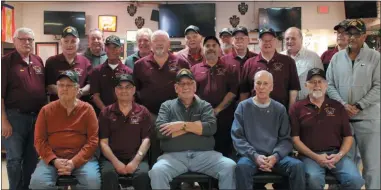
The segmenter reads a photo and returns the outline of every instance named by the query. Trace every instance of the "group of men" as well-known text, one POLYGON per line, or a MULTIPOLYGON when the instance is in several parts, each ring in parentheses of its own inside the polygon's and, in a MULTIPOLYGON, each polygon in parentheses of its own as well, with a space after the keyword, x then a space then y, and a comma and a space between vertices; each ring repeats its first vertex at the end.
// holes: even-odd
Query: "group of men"
POLYGON ((122 50, 119 37, 112 35, 104 39, 101 30, 91 30, 89 36, 89 49, 82 55, 77 54, 79 39, 78 31, 72 26, 64 28, 60 42, 63 53, 49 58, 44 65, 39 57, 32 54, 34 38, 33 31, 27 28, 18 28, 14 35, 15 51, 2 57, 2 137, 7 153, 7 166, 10 189, 54 189, 57 177, 63 175, 74 175, 80 183, 74 188, 95 189, 119 189, 118 175, 132 175, 132 186, 136 189, 169 189, 173 178, 188 171, 203 173, 217 179, 219 189, 253 189, 253 176, 262 172, 272 172, 288 177, 290 189, 324 189, 324 177, 327 171, 331 172, 345 189, 359 189, 365 184, 366 189, 380 189, 380 183, 380 70, 380 54, 364 45, 366 28, 362 20, 340 22, 334 29, 337 33, 337 49, 325 52, 321 57, 302 46, 303 35, 300 29, 293 27, 285 31, 286 50, 280 53, 276 50, 278 41, 276 31, 265 27, 259 31, 259 54, 248 51, 249 33, 246 28, 240 26, 232 30, 225 28, 220 32, 220 39, 214 36, 201 37, 199 27, 191 25, 184 30, 186 48, 176 53, 170 52, 170 39, 166 31, 158 30, 153 32, 146 27, 137 31, 138 51, 123 62, 118 58, 122 50), (356 144, 360 151, 364 168, 361 176, 354 161, 356 144), (293 144, 298 152, 297 157, 292 156, 293 144), (101 154, 97 154, 98 144, 101 154))

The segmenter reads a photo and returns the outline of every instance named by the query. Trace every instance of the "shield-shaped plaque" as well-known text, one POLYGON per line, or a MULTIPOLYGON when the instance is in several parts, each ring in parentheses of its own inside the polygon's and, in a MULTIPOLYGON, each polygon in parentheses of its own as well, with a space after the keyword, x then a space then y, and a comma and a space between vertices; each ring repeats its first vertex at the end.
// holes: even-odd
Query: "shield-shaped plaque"
POLYGON ((240 22, 240 18, 235 15, 233 15, 233 16, 229 18, 230 24, 231 24, 233 28, 237 27, 237 26, 240 22))
POLYGON ((245 3, 243 2, 238 5, 238 9, 241 14, 241 15, 245 15, 245 14, 248 10, 248 5, 245 3))
POLYGON ((140 29, 144 26, 145 22, 145 19, 140 16, 138 16, 135 20, 135 25, 136 25, 138 29, 140 29))
POLYGON ((130 4, 127 8, 127 12, 128 12, 130 16, 134 16, 137 11, 137 6, 133 5, 135 4, 130 4))

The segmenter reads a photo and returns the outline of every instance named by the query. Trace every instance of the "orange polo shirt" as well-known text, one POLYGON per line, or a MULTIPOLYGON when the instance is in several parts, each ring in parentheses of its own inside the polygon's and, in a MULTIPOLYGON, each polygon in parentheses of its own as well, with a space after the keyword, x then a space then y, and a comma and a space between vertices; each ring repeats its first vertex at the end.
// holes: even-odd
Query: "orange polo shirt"
POLYGON ((85 102, 79 101, 77 105, 72 112, 68 116, 66 109, 60 104, 59 100, 50 103, 41 109, 38 116, 35 127, 35 138, 34 143, 36 150, 47 165, 52 159, 57 158, 71 159, 73 162, 76 168, 80 167, 93 157, 94 154, 98 145, 98 123, 96 115, 91 105, 85 102))

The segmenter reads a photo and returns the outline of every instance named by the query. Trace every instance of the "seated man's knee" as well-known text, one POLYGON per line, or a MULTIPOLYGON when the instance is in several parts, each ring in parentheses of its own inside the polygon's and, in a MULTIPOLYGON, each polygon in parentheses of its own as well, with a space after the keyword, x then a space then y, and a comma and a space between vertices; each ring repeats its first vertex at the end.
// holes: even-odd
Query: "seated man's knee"
POLYGON ((117 177, 119 176, 115 169, 113 168, 108 168, 106 169, 102 169, 101 172, 101 177, 104 178, 117 177))
POLYGON ((365 183, 364 179, 359 175, 349 174, 348 174, 347 178, 343 181, 341 181, 341 183, 342 185, 351 189, 361 189, 361 188, 365 183))
POLYGON ((325 175, 312 173, 306 173, 306 177, 307 187, 310 189, 323 189, 325 185, 325 175))
POLYGON ((82 185, 86 188, 84 189, 100 189, 101 187, 101 181, 100 176, 98 172, 94 172, 96 173, 88 173, 84 176, 84 180, 80 180, 81 183, 85 183, 83 184, 79 184, 82 185))
POLYGON ((305 172, 304 163, 301 161, 297 159, 293 159, 293 163, 291 169, 294 172, 298 173, 302 173, 304 174, 305 172))
POLYGON ((30 183, 29 188, 32 189, 51 189, 55 187, 56 185, 56 181, 49 181, 49 180, 45 178, 41 175, 35 172, 35 173, 32 174, 30 183))
POLYGON ((242 157, 238 162, 236 165, 235 171, 237 174, 237 172, 242 174, 247 173, 251 173, 255 168, 254 162, 253 164, 249 159, 250 158, 246 158, 242 157))

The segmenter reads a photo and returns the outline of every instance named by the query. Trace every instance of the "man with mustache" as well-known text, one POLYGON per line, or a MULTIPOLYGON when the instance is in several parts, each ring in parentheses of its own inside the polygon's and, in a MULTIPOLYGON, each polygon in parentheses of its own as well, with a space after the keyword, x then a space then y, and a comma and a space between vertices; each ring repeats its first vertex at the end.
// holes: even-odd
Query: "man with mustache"
POLYGON ((152 33, 151 29, 147 28, 142 28, 138 30, 136 34, 136 40, 138 48, 138 51, 135 53, 127 57, 124 63, 127 66, 132 70, 134 69, 134 66, 137 60, 150 54, 151 52, 151 37, 152 33))
POLYGON ((266 70, 270 72, 274 77, 274 90, 271 92, 270 97, 284 105, 288 109, 296 100, 297 94, 300 89, 299 76, 298 78, 295 62, 291 57, 282 54, 276 53, 276 45, 278 42, 276 38, 276 32, 272 29, 265 28, 260 30, 259 35, 259 44, 261 51, 259 55, 251 58, 247 60, 243 68, 241 81, 240 82, 240 101, 247 99, 250 95, 250 93, 255 96, 255 91, 252 91, 253 87, 253 81, 255 73, 261 70, 266 70))
POLYGON ((298 157, 304 164, 306 174, 307 188, 312 189, 324 189, 325 183, 325 173, 328 171, 333 174, 340 183, 343 189, 361 189, 364 182, 356 166, 346 154, 350 149, 353 141, 352 134, 349 123, 349 118, 344 107, 338 102, 327 97, 326 92, 328 85, 325 76, 324 70, 318 68, 314 68, 308 71, 305 85, 309 92, 308 97, 292 105, 289 111, 292 131, 291 134, 293 141, 298 152, 298 157))
POLYGON ((10 190, 28 189, 30 179, 38 161, 38 156, 33 145, 34 139, 34 127, 38 112, 47 101, 45 87, 45 75, 43 62, 40 57, 33 54, 34 38, 34 32, 28 28, 18 28, 15 32, 13 38, 13 42, 16 50, 3 56, 1 60, 1 86, 2 122, 1 129, 2 143, 5 147, 7 164, 6 164, 10 190))
MULTIPOLYGON (((161 105, 165 100, 176 98, 176 93, 173 87, 175 82, 176 74, 181 68, 190 68, 189 64, 183 59, 176 56, 169 52, 170 42, 168 33, 162 30, 158 30, 152 33, 151 39, 152 51, 153 53, 139 60, 135 64, 133 74, 136 85, 136 89, 138 92, 138 99, 151 113, 153 123, 155 122, 161 105)), ((151 156, 150 161, 151 167, 156 162, 156 158, 159 157, 161 151, 159 142, 156 137, 154 132, 151 141, 151 156)))
POLYGON ((88 37, 88 47, 86 51, 83 55, 89 60, 92 65, 93 68, 105 62, 107 58, 107 56, 105 52, 103 51, 104 47, 104 40, 102 31, 101 31, 98 29, 92 29, 89 34, 88 37))
POLYGON ((230 29, 228 28, 224 28, 219 32, 219 36, 221 44, 222 55, 226 55, 232 52, 233 51, 232 38, 232 33, 230 29))
POLYGON ((232 104, 237 94, 238 82, 238 78, 232 65, 219 60, 219 56, 220 44, 218 40, 215 36, 209 36, 204 39, 203 48, 205 58, 204 62, 194 65, 191 69, 197 83, 197 95, 202 99, 210 103, 214 109, 214 113, 217 118, 217 131, 214 136, 216 141, 215 150, 222 153, 223 155, 228 157, 231 156, 232 147, 230 131, 234 112, 234 104, 232 104))
POLYGON ((89 95, 90 90, 89 77, 92 67, 89 60, 85 57, 81 55, 77 55, 78 46, 80 41, 79 36, 77 29, 71 26, 69 26, 64 28, 60 42, 62 49, 62 53, 48 58, 45 65, 46 81, 47 90, 50 95, 50 101, 54 101, 58 99, 57 92, 56 80, 59 75, 64 71, 69 69, 74 71, 78 73, 79 78, 79 82, 80 88, 77 97, 80 98, 83 96, 89 95))
POLYGON ((300 100, 305 99, 308 95, 308 91, 302 83, 305 81, 308 71, 313 68, 319 68, 324 69, 320 58, 317 53, 314 52, 303 47, 303 38, 302 33, 300 29, 295 27, 291 27, 286 30, 285 35, 286 46, 286 50, 281 53, 287 55, 294 59, 296 64, 301 89, 298 93, 297 99, 295 100, 300 100))
MULTIPOLYGON (((355 141, 359 149, 364 167, 362 175, 364 176, 366 189, 380 189, 380 129, 380 53, 368 47, 365 47, 364 42, 366 38, 366 24, 361 20, 353 20, 348 23, 346 30, 349 40, 349 44, 346 49, 338 52, 333 56, 327 70, 328 90, 329 97, 340 102, 345 108, 350 118, 351 127, 354 132, 355 141)), ((349 155, 356 163, 355 150, 355 145, 353 145, 349 155)))
POLYGON ((120 38, 114 35, 110 35, 112 36, 107 37, 105 43, 106 53, 108 58, 103 64, 99 65, 95 68, 93 70, 91 74, 91 87, 90 91, 92 95, 93 93, 92 99, 94 103, 98 109, 97 112, 102 111, 105 107, 115 103, 116 99, 115 94, 113 90, 113 86, 116 77, 122 74, 132 74, 132 70, 122 63, 119 56, 122 50, 121 45, 120 38))
POLYGON ((184 32, 186 44, 186 48, 176 53, 176 56, 182 58, 187 61, 190 66, 192 66, 203 61, 204 57, 201 44, 202 40, 202 35, 200 34, 200 30, 197 26, 191 25, 186 28, 184 32))
POLYGON ((289 118, 285 106, 271 98, 270 93, 273 89, 273 75, 269 72, 265 70, 261 70, 256 73, 254 77, 254 89, 257 93, 253 98, 247 99, 239 103, 234 115, 234 119, 231 132, 234 147, 239 155, 239 159, 237 163, 236 171, 236 181, 237 189, 242 189, 249 190, 253 189, 253 183, 257 183, 253 179, 254 175, 261 172, 273 172, 280 175, 288 177, 289 185, 289 189, 294 190, 305 189, 305 176, 303 164, 300 160, 293 158, 287 155, 292 151, 292 144, 290 134, 289 118))

